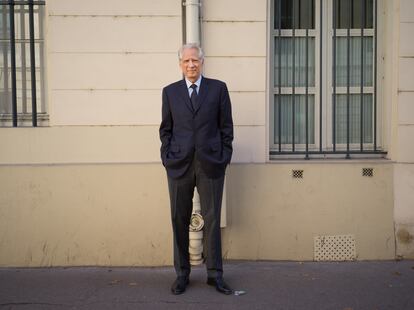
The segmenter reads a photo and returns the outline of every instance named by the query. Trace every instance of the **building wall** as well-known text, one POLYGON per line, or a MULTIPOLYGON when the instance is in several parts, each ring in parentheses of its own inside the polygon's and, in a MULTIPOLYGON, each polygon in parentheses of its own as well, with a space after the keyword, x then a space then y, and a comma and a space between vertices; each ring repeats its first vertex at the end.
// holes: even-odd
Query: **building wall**
MULTIPOLYGON (((13 165, 0 167, 0 185, 2 189, 0 197, 0 266, 78 266, 89 265, 112 266, 144 266, 172 264, 172 234, 170 226, 169 203, 165 173, 160 164, 134 164, 13 165)), ((328 235, 354 235, 357 259, 393 259, 395 254, 393 215, 393 199, 392 164, 364 163, 316 163, 259 164, 231 164, 227 174, 227 226, 223 230, 223 251, 225 258, 232 259, 314 260, 314 237, 328 235), (304 179, 292 179, 291 168, 304 170, 304 179), (368 166, 374 168, 374 177, 362 177, 361 169, 368 166)))
POLYGON ((0 224, 0 266, 62 266, 91 265, 127 266, 164 265, 171 264, 172 246, 169 211, 169 202, 164 170, 157 164, 93 164, 73 165, 0 166, 0 180, 2 191, 0 198, 1 209, 0 224))
POLYGON ((398 73, 398 77, 397 126, 397 146, 398 152, 394 172, 394 179, 395 197, 394 206, 395 210, 394 217, 395 218, 397 254, 399 257, 414 258, 414 145, 413 141, 414 133, 414 81, 413 77, 414 63, 414 44, 412 38, 412 34, 414 30, 414 3, 409 0, 400 0, 400 5, 396 9, 400 17, 399 22, 399 35, 398 54, 399 58, 398 73))
POLYGON ((266 143, 267 139, 266 128, 266 111, 267 67, 266 63, 267 33, 267 0, 253 1, 225 1, 213 0, 202 3, 202 43, 205 49, 206 56, 205 65, 205 75, 224 80, 228 85, 232 102, 235 128, 234 155, 233 162, 256 163, 266 161, 266 143))
POLYGON ((228 258, 244 259, 309 260, 314 259, 314 237, 323 236, 354 235, 356 242, 356 259, 392 259, 394 255, 394 237, 392 215, 392 165, 372 163, 315 163, 264 164, 258 165, 235 165, 230 169, 227 182, 228 188, 228 224, 224 234, 225 252, 228 258), (374 168, 374 178, 362 177, 361 170, 368 165, 374 168), (304 179, 292 179, 292 168, 304 170, 304 179))
POLYGON ((165 178, 159 159, 159 146, 158 131, 161 107, 161 89, 168 83, 180 79, 176 50, 182 42, 181 1, 161 0, 148 1, 138 0, 123 0, 120 6, 109 0, 47 0, 46 5, 46 28, 48 109, 50 116, 50 126, 45 128, 1 128, 0 134, 3 145, 0 152, 1 187, 0 192, 0 266, 99 265, 162 265, 170 263, 171 236, 165 178), (155 170, 151 170, 153 162, 157 162, 155 170), (136 240, 135 246, 131 243, 131 239, 136 240))
POLYGON ((164 85, 180 78, 176 53, 177 47, 182 40, 180 1, 163 0, 149 1, 124 0, 121 5, 115 5, 110 1, 91 0, 87 1, 76 0, 72 1, 52 0, 47 2, 48 22, 47 44, 48 48, 48 81, 51 122, 53 126, 76 125, 135 125, 157 127, 160 120, 160 90, 164 85))
MULTIPOLYGON (((160 95, 162 86, 181 78, 177 64, 176 51, 182 42, 181 1, 161 0, 152 1, 124 0, 116 7, 110 0, 48 0, 47 5, 47 73, 50 128, 1 128, 0 138, 4 146, 0 153, 0 266, 125 265, 171 265, 172 251, 168 196, 164 170, 160 163, 158 131, 161 104, 160 95)), ((394 218, 406 220, 410 214, 410 185, 413 179, 406 158, 413 154, 408 143, 410 134, 400 130, 399 115, 403 94, 397 92, 400 71, 397 66, 399 49, 387 42, 398 39, 399 20, 398 1, 388 1, 383 10, 384 64, 382 97, 384 102, 383 124, 384 140, 390 151, 388 160, 355 160, 268 161, 268 138, 268 60, 267 39, 268 1, 203 0, 202 13, 202 43, 206 52, 205 75, 227 81, 232 101, 235 126, 234 157, 227 174, 227 227, 223 229, 223 251, 226 258, 239 259, 313 260, 314 237, 322 235, 354 235, 358 259, 391 259, 395 257, 394 218), (304 169, 304 178, 299 180, 291 178, 292 169, 304 169), (361 177, 361 169, 368 167, 375 169, 373 178, 361 177)))

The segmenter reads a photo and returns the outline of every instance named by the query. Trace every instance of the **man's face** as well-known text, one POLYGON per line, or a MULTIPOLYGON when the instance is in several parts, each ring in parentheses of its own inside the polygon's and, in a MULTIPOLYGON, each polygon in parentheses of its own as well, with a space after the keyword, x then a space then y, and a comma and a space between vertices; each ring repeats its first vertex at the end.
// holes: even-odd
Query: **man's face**
POLYGON ((179 63, 182 71, 184 75, 188 80, 192 82, 196 82, 200 75, 202 71, 202 69, 203 63, 201 59, 199 59, 197 49, 189 48, 191 49, 184 49, 183 51, 182 58, 179 63))

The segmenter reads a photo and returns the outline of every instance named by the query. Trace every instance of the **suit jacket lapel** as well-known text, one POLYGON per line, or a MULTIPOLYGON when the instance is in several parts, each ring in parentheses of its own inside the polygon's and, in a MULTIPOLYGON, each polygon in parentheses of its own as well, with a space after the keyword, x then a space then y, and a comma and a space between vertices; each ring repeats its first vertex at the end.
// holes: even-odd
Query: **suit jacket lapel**
POLYGON ((183 79, 179 85, 179 94, 182 99, 186 104, 190 111, 193 113, 193 110, 187 87, 187 85, 184 79, 183 79))
POLYGON ((208 81, 206 78, 202 77, 201 83, 200 86, 200 90, 197 97, 196 108, 194 112, 195 114, 199 110, 207 95, 208 91, 208 81))

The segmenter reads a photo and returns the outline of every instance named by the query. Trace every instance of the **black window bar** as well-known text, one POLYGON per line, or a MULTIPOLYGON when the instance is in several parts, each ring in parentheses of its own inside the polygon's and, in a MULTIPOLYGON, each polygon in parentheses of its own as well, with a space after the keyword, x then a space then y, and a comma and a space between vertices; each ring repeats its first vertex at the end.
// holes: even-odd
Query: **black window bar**
MULTIPOLYGON (((319 94, 320 92, 319 99, 320 97, 319 103, 319 107, 320 111, 319 116, 319 139, 320 143, 319 144, 319 153, 322 153, 323 149, 322 146, 322 142, 323 134, 322 136, 323 126, 323 104, 322 93, 323 89, 322 80, 322 75, 320 72, 319 89, 319 94)), ((319 71, 322 72, 323 50, 323 45, 322 36, 319 42, 319 48, 320 52, 319 59, 319 71)), ((320 0, 319 7, 320 5, 320 25, 319 25, 321 30, 320 31, 322 34, 323 24, 323 0, 320 0)), ((308 152, 306 158, 310 158, 308 152)))
POLYGON ((311 155, 342 154, 348 159, 357 154, 386 154, 386 152, 378 148, 377 141, 377 33, 377 0, 332 0, 332 86, 323 85, 323 13, 323 0, 319 0, 319 29, 320 35, 319 44, 319 147, 315 144, 310 148, 309 135, 314 133, 310 132, 309 123, 309 27, 313 28, 314 11, 318 1, 311 0, 274 0, 274 13, 272 26, 275 31, 272 39, 278 42, 272 63, 277 66, 278 71, 274 73, 274 80, 277 76, 278 85, 273 84, 276 88, 272 95, 274 103, 273 123, 273 138, 270 156, 285 155, 304 155, 307 160, 311 155), (292 58, 291 111, 291 144, 286 131, 283 140, 282 135, 283 116, 282 105, 282 48, 282 29, 290 29, 291 33, 292 47, 292 58), (296 107, 300 108, 296 103, 296 31, 297 27, 305 30, 305 119, 303 125, 296 112, 296 107), (351 95, 355 99, 358 94, 351 91, 351 39, 355 42, 356 37, 355 32, 358 21, 360 30, 360 59, 359 120, 353 116, 351 121, 351 95), (372 68, 373 72, 372 91, 372 106, 371 115, 364 115, 368 112, 364 111, 365 101, 364 81, 365 75, 364 68, 365 28, 373 28, 371 35, 373 42, 373 57, 372 68), (346 40, 345 50, 346 54, 344 75, 346 83, 345 91, 337 92, 338 82, 337 74, 338 28, 342 29, 341 39, 346 40), (331 87, 332 91, 331 96, 332 100, 331 139, 327 146, 323 142, 328 124, 324 122, 323 113, 327 108, 323 101, 323 87, 331 87), (313 6, 311 22, 301 22, 301 6, 307 1, 313 6), (345 116, 342 138, 338 138, 339 115, 338 104, 344 105, 341 109, 345 116), (355 137, 351 138, 351 125, 357 126, 359 121, 359 148, 355 137), (299 130, 297 125, 305 127, 305 141, 296 141, 301 139, 296 137, 295 130, 299 130), (338 103, 339 93, 346 101, 338 103), (355 15, 359 3, 359 20, 355 15), (363 143, 372 143, 372 147, 365 147, 363 143), (366 131, 366 126, 370 126, 370 133, 366 131), (371 123, 369 118, 365 123, 365 116, 372 119, 371 123), (370 22, 369 20, 368 13, 372 14, 370 22), (365 138, 366 132, 371 138, 365 138), (343 14, 338 14, 341 8, 343 14), (370 13, 368 7, 368 1, 370 5, 370 13), (298 120, 300 124, 295 124, 298 120), (301 143, 301 147, 297 147, 301 143))
MULTIPOLYGON (((332 40, 333 44, 333 52, 332 81, 332 86, 333 91, 332 100, 332 137, 333 151, 335 154, 336 150, 336 96, 336 70, 337 66, 336 59, 337 37, 337 32, 336 34, 337 28, 337 17, 338 19, 337 12, 337 0, 334 0, 333 13, 333 36, 332 40)), ((322 42, 322 37, 321 40, 322 42)))
MULTIPOLYGON (((293 55, 292 56, 292 152, 295 152, 295 103, 296 89, 295 85, 296 85, 295 80, 296 76, 295 72, 296 64, 295 58, 296 54, 296 43, 295 32, 296 28, 295 25, 296 19, 295 21, 296 5, 295 7, 296 1, 293 1, 292 6, 292 44, 293 46, 292 51, 293 55)), ((280 80, 279 83, 280 85, 280 80)))
MULTIPOLYGON (((10 59, 11 79, 11 90, 12 96, 11 100, 12 112, 12 126, 17 128, 18 124, 17 95, 16 59, 16 44, 15 21, 15 5, 27 5, 29 9, 29 33, 30 55, 31 88, 31 96, 32 102, 31 106, 32 114, 32 126, 37 128, 37 105, 36 82, 35 44, 34 8, 35 5, 45 5, 45 1, 39 1, 29 0, 25 1, 10 0, 6 1, 0 1, 0 6, 8 6, 9 28, 10 59)), ((6 45, 3 45, 4 76, 8 76, 8 61, 6 45)), ((24 43, 22 40, 22 63, 26 61, 24 43)), ((7 22, 4 14, 6 10, 3 10, 3 30, 7 29, 7 22)), ((26 84, 26 73, 22 71, 22 84, 26 84)), ((7 78, 5 78, 4 85, 6 92, 6 94, 9 87, 7 78)), ((19 25, 24 26, 24 18, 21 17, 19 25)), ((22 99, 25 103, 26 98, 25 93, 23 93, 22 99)), ((24 92, 26 88, 24 86, 22 92, 24 92)))

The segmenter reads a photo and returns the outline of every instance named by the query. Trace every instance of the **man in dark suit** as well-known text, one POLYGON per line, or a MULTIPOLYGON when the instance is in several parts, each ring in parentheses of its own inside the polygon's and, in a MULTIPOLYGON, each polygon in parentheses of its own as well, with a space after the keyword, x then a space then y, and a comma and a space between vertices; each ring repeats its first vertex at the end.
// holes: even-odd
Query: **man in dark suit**
POLYGON ((225 170, 231 159, 232 153, 233 127, 229 94, 225 83, 218 80, 210 79, 201 75, 204 59, 202 49, 196 44, 186 44, 179 50, 179 65, 184 75, 184 79, 164 87, 162 94, 162 121, 160 126, 161 154, 162 162, 167 171, 174 242, 174 265, 177 277, 171 288, 173 294, 182 294, 189 283, 190 268, 189 255, 189 227, 192 210, 192 199, 195 186, 200 196, 201 212, 204 219, 204 255, 206 260, 207 274, 207 284, 214 286, 219 292, 231 295, 232 291, 223 279, 220 222, 221 207, 225 170))

